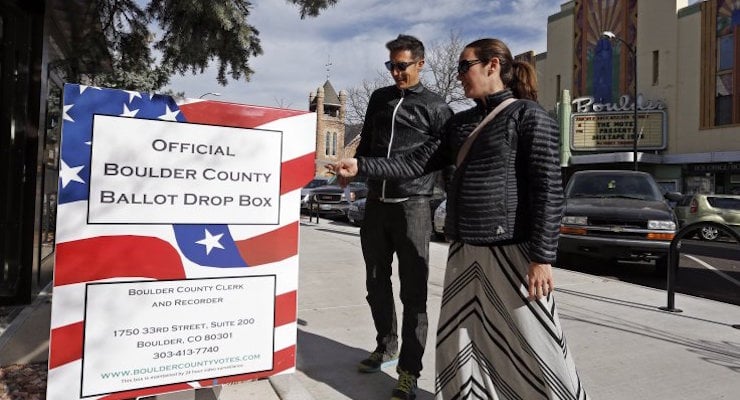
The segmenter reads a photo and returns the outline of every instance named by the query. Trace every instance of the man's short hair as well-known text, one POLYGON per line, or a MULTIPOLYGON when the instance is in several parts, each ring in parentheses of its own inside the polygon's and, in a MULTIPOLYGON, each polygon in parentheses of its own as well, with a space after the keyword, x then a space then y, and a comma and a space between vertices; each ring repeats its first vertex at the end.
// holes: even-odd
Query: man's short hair
POLYGON ((409 50, 414 58, 414 59, 419 60, 424 59, 424 46, 422 42, 416 38, 409 35, 400 34, 397 38, 386 43, 386 47, 390 52, 398 51, 409 50))

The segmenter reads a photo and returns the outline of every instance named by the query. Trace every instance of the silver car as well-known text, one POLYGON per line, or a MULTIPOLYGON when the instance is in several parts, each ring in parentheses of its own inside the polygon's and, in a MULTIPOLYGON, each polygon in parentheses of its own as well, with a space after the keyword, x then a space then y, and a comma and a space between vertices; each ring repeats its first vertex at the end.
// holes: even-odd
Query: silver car
POLYGON ((435 210, 434 212, 433 225, 433 232, 436 239, 440 240, 444 240, 445 237, 444 232, 446 213, 446 200, 443 200, 435 210))
POLYGON ((362 198, 355 201, 350 204, 347 210, 347 217, 350 223, 356 226, 361 226, 364 219, 364 215, 366 203, 366 198, 362 198))
MULTIPOLYGON (((681 227, 695 223, 706 222, 721 224, 731 229, 740 234, 740 196, 736 195, 710 194, 693 194, 683 198, 674 209, 677 218, 681 227)), ((717 228, 711 224, 701 225, 697 233, 701 239, 711 241, 717 240, 723 234, 717 228)))

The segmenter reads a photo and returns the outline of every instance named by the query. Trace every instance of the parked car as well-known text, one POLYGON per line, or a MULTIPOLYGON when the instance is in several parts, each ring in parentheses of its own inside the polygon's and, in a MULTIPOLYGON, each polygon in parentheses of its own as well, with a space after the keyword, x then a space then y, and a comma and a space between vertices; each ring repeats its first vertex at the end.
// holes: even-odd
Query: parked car
POLYGON ((560 263, 572 256, 577 256, 611 260, 654 261, 658 271, 665 270, 669 247, 677 228, 676 217, 665 199, 680 200, 681 194, 672 192, 663 195, 651 175, 645 172, 633 171, 588 170, 576 172, 570 179, 565 190, 565 209, 561 224, 558 257, 560 263))
POLYGON ((444 240, 445 236, 444 232, 446 215, 446 198, 438 205, 434 211, 433 220, 433 232, 436 239, 440 240, 444 240))
MULTIPOLYGON (((446 194, 443 189, 435 187, 433 194, 430 200, 430 216, 433 227, 433 233, 435 237, 440 239, 444 237, 443 233, 441 234, 436 231, 435 223, 436 213, 440 205, 445 203, 446 199, 446 194)), ((366 202, 366 197, 350 204, 347 210, 347 217, 350 223, 356 226, 361 226, 364 217, 366 202)), ((442 225, 444 225, 444 215, 442 215, 442 225)))
POLYGON ((439 186, 435 186, 433 190, 432 196, 430 200, 430 205, 431 213, 430 215, 433 222, 435 215, 437 209, 441 203, 446 201, 446 193, 443 188, 439 186))
MULTIPOLYGON (((685 196, 678 203, 674 210, 678 219, 680 227, 699 222, 713 222, 725 225, 739 234, 740 234, 740 195, 704 194, 694 194, 685 196)), ((697 234, 701 239, 711 241, 716 240, 722 236, 720 231, 714 226, 710 225, 700 225, 697 234)))
POLYGON ((301 210, 308 210, 310 198, 311 195, 316 188, 329 184, 329 178, 317 177, 312 180, 305 186, 301 190, 301 210))
POLYGON ((365 208, 366 202, 366 197, 355 201, 350 204, 347 210, 347 217, 350 223, 356 226, 361 226, 364 219, 365 208))
POLYGON ((336 181, 336 179, 331 179, 327 185, 316 188, 312 192, 310 201, 313 202, 319 215, 338 217, 343 218, 347 216, 347 210, 352 202, 366 197, 368 192, 367 186, 365 182, 354 181, 349 184, 349 198, 347 198, 346 191, 336 181))

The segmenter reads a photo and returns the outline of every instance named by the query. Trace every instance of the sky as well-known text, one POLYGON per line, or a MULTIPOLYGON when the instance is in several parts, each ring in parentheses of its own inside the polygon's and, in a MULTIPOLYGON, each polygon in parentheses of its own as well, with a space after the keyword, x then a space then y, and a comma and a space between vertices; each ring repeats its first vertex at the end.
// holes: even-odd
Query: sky
POLYGON ((298 8, 283 0, 252 0, 253 6, 248 22, 259 31, 263 54, 250 60, 250 65, 255 72, 249 82, 230 80, 226 88, 218 84, 214 67, 200 75, 173 76, 167 88, 177 92, 184 92, 187 98, 197 98, 206 93, 215 92, 221 96, 208 95, 203 98, 238 103, 307 110, 309 93, 318 89, 328 78, 337 92, 360 86, 363 80, 375 80, 379 73, 387 73, 382 64, 389 58, 385 43, 402 33, 417 36, 428 48, 434 43, 444 43, 453 31, 459 35, 465 43, 484 37, 496 37, 505 41, 514 55, 531 50, 538 54, 546 50, 547 16, 558 12, 564 0, 354 0, 339 0, 338 4, 322 12, 318 17, 300 20, 298 8))
MULTIPOLYGON (((337 92, 361 85, 363 80, 373 81, 381 74, 388 74, 382 64, 389 58, 385 43, 402 33, 414 35, 428 48, 435 43, 444 43, 453 31, 466 43, 485 37, 496 37, 507 43, 514 55, 529 51, 539 54, 546 51, 547 16, 556 14, 566 0, 339 0, 338 4, 322 12, 318 17, 300 20, 298 8, 283 0, 252 0, 253 7, 247 21, 259 31, 263 54, 250 60, 250 65, 255 72, 249 81, 231 81, 225 88, 216 82, 216 68, 210 68, 205 74, 174 75, 168 88, 192 98, 215 92, 221 96, 209 95, 203 97, 210 99, 237 103, 307 110, 309 93, 318 89, 328 78, 337 92)), ((688 0, 689 5, 701 0, 688 0)))

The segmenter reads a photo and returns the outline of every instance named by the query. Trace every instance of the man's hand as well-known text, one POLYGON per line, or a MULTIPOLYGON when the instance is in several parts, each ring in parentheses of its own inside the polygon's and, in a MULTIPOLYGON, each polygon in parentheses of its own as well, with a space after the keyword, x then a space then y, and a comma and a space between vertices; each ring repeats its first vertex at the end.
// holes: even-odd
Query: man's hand
POLYGON ((358 173, 358 167, 356 158, 345 158, 333 164, 327 164, 327 169, 328 169, 336 174, 341 178, 351 178, 355 177, 358 173))
POLYGON ((550 264, 543 264, 532 262, 529 266, 529 270, 527 275, 529 292, 529 300, 536 300, 549 295, 554 289, 554 283, 552 275, 552 269, 550 264))

